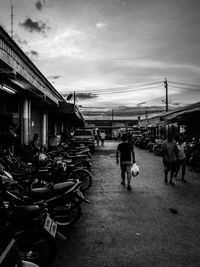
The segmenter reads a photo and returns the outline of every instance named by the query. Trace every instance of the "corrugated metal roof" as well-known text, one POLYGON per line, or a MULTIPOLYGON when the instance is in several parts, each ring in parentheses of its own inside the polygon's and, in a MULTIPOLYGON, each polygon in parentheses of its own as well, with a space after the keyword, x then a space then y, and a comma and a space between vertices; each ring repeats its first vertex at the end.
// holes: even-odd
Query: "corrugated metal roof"
POLYGON ((165 114, 161 115, 160 114, 160 119, 163 120, 168 121, 177 119, 177 120, 183 116, 190 114, 194 112, 196 112, 200 111, 200 102, 198 102, 191 104, 174 110, 172 111, 166 112, 165 114))

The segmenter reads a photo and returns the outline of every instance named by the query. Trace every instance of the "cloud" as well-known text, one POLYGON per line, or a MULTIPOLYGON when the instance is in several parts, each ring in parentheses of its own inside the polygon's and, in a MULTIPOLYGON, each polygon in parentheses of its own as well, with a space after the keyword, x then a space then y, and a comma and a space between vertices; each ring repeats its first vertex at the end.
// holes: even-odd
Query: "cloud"
POLYGON ((81 100, 86 99, 92 99, 97 97, 97 95, 92 93, 76 93, 76 97, 81 100))
POLYGON ((19 45, 21 46, 28 45, 28 42, 20 37, 19 35, 15 34, 15 40, 18 44, 19 45))
POLYGON ((29 50, 31 51, 27 51, 25 52, 28 57, 32 57, 33 56, 38 57, 39 55, 39 53, 38 52, 34 50, 29 50))
POLYGON ((31 50, 30 53, 32 56, 39 56, 39 53, 37 51, 33 50, 31 50))
POLYGON ((43 8, 45 3, 43 0, 43 2, 39 0, 40 1, 37 1, 35 5, 37 10, 42 11, 43 8))
MULTIPOLYGON (((96 94, 90 93, 76 93, 76 99, 83 100, 96 98, 98 96, 96 94)), ((66 97, 70 94, 62 94, 64 98, 68 98, 66 97)))
POLYGON ((107 25, 107 24, 102 22, 98 22, 96 25, 97 28, 101 29, 106 27, 107 25))
POLYGON ((46 31, 47 30, 51 28, 44 22, 40 21, 34 21, 30 18, 27 18, 23 23, 19 23, 20 26, 25 28, 25 30, 28 30, 30 32, 34 32, 45 33, 46 31))
POLYGON ((89 34, 75 30, 71 28, 68 28, 64 30, 60 29, 56 32, 49 33, 48 38, 41 38, 36 40, 33 44, 37 49, 40 53, 42 56, 42 58, 51 58, 51 59, 60 57, 77 58, 84 58, 89 53, 89 49, 91 46, 91 39, 89 34))
POLYGON ((47 79, 54 79, 52 80, 58 79, 62 77, 61 75, 52 75, 47 77, 49 78, 47 79))

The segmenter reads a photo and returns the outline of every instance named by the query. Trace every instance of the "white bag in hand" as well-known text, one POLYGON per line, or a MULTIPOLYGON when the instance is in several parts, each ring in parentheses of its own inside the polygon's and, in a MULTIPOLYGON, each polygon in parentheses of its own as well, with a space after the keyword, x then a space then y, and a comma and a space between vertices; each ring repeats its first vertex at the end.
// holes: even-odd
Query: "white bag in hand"
POLYGON ((135 163, 134 163, 131 169, 132 176, 134 177, 138 175, 140 171, 139 168, 139 166, 135 163))

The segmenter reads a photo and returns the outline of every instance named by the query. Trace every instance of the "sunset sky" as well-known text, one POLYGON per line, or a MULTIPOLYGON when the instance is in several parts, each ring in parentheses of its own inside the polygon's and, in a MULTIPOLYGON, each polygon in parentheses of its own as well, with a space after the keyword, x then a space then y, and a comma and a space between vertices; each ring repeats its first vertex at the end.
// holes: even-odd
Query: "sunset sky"
MULTIPOLYGON (((116 110, 120 107, 149 106, 164 106, 165 97, 164 78, 168 79, 169 93, 169 103, 173 107, 200 101, 200 0, 55 0, 13 0, 14 12, 14 39, 22 49, 59 92, 66 95, 75 91, 77 98, 77 105, 81 105, 83 110, 96 107, 116 110)), ((11 26, 11 1, 0 0, 0 23, 10 34, 11 26)))

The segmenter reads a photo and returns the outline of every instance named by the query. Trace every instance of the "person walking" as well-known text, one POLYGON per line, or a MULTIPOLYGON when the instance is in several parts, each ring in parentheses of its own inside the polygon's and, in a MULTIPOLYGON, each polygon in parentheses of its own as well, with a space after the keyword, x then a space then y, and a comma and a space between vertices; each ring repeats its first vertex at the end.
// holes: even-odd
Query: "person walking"
POLYGON ((186 163, 186 155, 185 151, 186 149, 186 145, 183 139, 183 136, 180 136, 178 142, 177 141, 178 155, 177 160, 176 171, 174 175, 175 179, 176 178, 181 167, 182 167, 182 177, 181 181, 184 182, 185 182, 184 175, 185 177, 186 163))
POLYGON ((99 132, 98 128, 96 128, 94 134, 97 146, 99 146, 99 141, 100 137, 99 136, 99 132))
POLYGON ((161 150, 163 161, 165 173, 165 177, 164 182, 167 183, 168 183, 168 173, 170 173, 170 177, 169 184, 174 185, 173 181, 173 177, 176 170, 176 165, 178 153, 178 149, 176 144, 173 140, 173 137, 171 133, 169 133, 168 136, 167 141, 165 141, 162 145, 161 150))
POLYGON ((105 137, 106 135, 104 131, 101 131, 100 136, 101 141, 101 145, 104 146, 105 137))
POLYGON ((117 148, 116 157, 116 163, 118 166, 119 162, 119 157, 120 159, 121 176, 122 180, 120 184, 125 185, 125 179, 127 176, 127 189, 130 190, 131 190, 131 184, 130 186, 131 178, 131 168, 133 164, 134 162, 135 164, 135 157, 134 148, 132 144, 128 142, 128 139, 127 134, 123 134, 122 137, 122 143, 119 144, 117 148))

